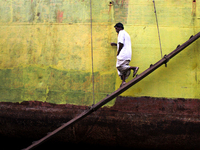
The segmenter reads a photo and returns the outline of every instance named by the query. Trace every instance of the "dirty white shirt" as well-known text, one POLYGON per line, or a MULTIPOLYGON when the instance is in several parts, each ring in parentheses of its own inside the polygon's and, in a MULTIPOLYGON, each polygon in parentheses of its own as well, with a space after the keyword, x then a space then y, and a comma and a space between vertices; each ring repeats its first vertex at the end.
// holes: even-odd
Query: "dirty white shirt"
POLYGON ((129 34, 124 30, 120 30, 118 35, 117 50, 119 49, 119 43, 125 44, 124 45, 121 51, 120 52, 120 53, 117 57, 117 59, 122 60, 131 60, 132 53, 131 44, 131 40, 129 34))

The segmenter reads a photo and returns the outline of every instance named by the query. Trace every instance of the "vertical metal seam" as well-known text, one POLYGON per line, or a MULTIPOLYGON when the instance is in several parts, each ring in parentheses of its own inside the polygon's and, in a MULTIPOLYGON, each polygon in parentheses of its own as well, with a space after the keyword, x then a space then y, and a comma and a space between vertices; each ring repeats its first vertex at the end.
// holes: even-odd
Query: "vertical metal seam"
POLYGON ((92 0, 90 0, 90 21, 91 35, 91 54, 92 68, 92 78, 93 90, 92 88, 93 92, 93 104, 95 104, 95 100, 94 89, 94 72, 93 57, 93 38, 92 27, 93 23, 92 25, 92 18, 93 20, 92 15, 92 0))

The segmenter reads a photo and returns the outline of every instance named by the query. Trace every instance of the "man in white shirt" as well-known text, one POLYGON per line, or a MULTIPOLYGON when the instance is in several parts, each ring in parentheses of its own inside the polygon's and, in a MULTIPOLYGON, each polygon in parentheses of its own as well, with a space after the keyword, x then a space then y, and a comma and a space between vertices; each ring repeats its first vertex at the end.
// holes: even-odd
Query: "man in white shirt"
POLYGON ((122 23, 118 23, 114 26, 115 28, 115 29, 118 34, 118 42, 116 43, 111 43, 111 46, 117 46, 117 61, 116 66, 118 70, 118 75, 121 77, 122 83, 120 86, 120 87, 126 84, 125 80, 127 79, 130 74, 131 70, 133 70, 134 71, 133 76, 134 77, 139 69, 139 67, 135 67, 129 66, 129 64, 131 60, 132 55, 131 42, 129 34, 125 31, 122 23))

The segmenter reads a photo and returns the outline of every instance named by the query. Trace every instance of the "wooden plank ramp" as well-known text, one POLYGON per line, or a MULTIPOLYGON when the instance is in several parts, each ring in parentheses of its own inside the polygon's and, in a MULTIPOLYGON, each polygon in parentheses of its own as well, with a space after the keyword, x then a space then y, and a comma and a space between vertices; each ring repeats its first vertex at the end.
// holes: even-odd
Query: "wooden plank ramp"
POLYGON ((41 144, 49 139, 56 134, 60 132, 64 129, 70 126, 71 126, 80 120, 84 118, 100 108, 107 103, 125 91, 134 85, 147 76, 158 68, 164 64, 167 66, 167 62, 176 55, 184 49, 191 44, 200 37, 200 32, 195 35, 196 36, 191 36, 190 39, 183 44, 182 45, 178 45, 176 49, 169 54, 164 56, 163 58, 156 63, 151 65, 150 66, 150 67, 143 72, 139 75, 138 75, 133 79, 127 83, 123 86, 118 89, 114 92, 109 95, 94 105, 93 105, 87 110, 86 110, 82 113, 76 117, 66 123, 65 123, 58 128, 54 130, 55 131, 49 133, 38 141, 34 141, 31 145, 24 149, 22 150, 30 150, 35 148, 41 144))

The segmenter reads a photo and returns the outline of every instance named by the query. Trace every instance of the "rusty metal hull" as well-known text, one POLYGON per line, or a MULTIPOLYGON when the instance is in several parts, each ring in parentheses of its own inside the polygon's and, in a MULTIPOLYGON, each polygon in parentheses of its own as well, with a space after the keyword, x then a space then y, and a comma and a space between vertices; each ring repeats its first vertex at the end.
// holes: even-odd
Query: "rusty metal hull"
MULTIPOLYGON (((160 98, 142 97, 138 98, 128 97, 117 97, 114 107, 107 107, 101 108, 89 116, 88 116, 79 122, 57 134, 52 140, 57 141, 76 143, 99 144, 97 145, 116 146, 142 148, 159 148, 163 149, 174 148, 198 148, 200 145, 200 101, 196 99, 174 99, 160 98)), ((58 105, 40 102, 30 101, 31 102, 15 103, 0 103, 0 135, 21 138, 25 138, 38 139, 60 126, 61 124, 70 120, 89 108, 86 106, 80 106, 65 104, 67 105, 58 105)))

